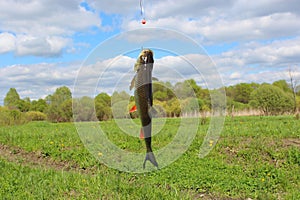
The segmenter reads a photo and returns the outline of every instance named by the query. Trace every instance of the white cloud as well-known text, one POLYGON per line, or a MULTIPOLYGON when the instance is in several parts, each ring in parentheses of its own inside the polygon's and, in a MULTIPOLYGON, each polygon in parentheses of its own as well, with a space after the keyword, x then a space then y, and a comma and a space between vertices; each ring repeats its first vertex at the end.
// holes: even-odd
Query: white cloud
POLYGON ((148 5, 145 6, 146 12, 148 12, 149 17, 152 17, 156 19, 159 18, 165 18, 171 16, 175 16, 173 15, 184 17, 196 17, 214 14, 218 11, 222 9, 223 10, 227 10, 231 6, 234 1, 230 0, 229 1, 207 0, 198 1, 190 0, 183 1, 177 0, 167 0, 165 1, 152 1, 152 4, 148 5))
POLYGON ((240 67, 244 66, 244 67, 256 65, 260 67, 268 67, 273 68, 284 67, 292 65, 299 64, 300 62, 299 57, 300 59, 300 38, 299 37, 290 39, 282 40, 276 40, 272 42, 266 43, 253 42, 247 43, 234 50, 232 50, 223 53, 215 58, 218 60, 218 65, 228 65, 240 67))
POLYGON ((133 66, 136 60, 135 58, 130 58, 126 56, 121 56, 110 59, 99 62, 93 65, 82 66, 82 68, 79 63, 44 63, 25 65, 14 65, 2 68, 0 68, 0 105, 2 104, 5 96, 9 89, 10 88, 16 88, 21 97, 21 98, 28 97, 35 99, 42 98, 54 92, 57 87, 66 86, 72 90, 75 82, 79 83, 77 88, 85 88, 80 94, 94 96, 96 89, 112 94, 117 82, 127 73, 128 77, 126 88, 128 88, 129 83, 134 75, 133 66))
POLYGON ((264 0, 258 1, 236 0, 221 1, 215 0, 204 0, 198 1, 190 0, 182 1, 178 0, 174 0, 158 1, 150 0, 149 4, 144 6, 147 13, 148 11, 149 18, 157 19, 160 18, 166 18, 172 16, 181 16, 181 18, 201 18, 210 17, 216 19, 242 19, 255 17, 266 16, 276 13, 291 13, 300 14, 300 6, 297 0, 264 0))
POLYGON ((290 39, 282 40, 274 40, 273 42, 265 43, 253 42, 247 43, 234 49, 215 56, 213 58, 216 63, 222 75, 226 85, 230 84, 231 85, 242 82, 272 82, 277 80, 284 79, 288 80, 287 76, 288 68, 295 66, 296 71, 300 71, 300 59, 300 38, 299 37, 290 39))
POLYGON ((56 56, 60 56, 64 48, 71 44, 73 34, 82 31, 88 31, 94 27, 101 28, 101 20, 97 13, 87 10, 80 6, 81 0, 67 0, 63 1, 55 0, 43 0, 45 1, 34 0, 20 1, 14 0, 8 1, 0 1, 0 53, 13 52, 18 56, 31 55, 43 57, 56 56))
MULTIPOLYGON (((300 7, 296 0, 291 0, 287 1, 283 0, 271 0, 255 1, 249 2, 244 0, 230 1, 197 1, 189 0, 185 1, 173 0, 151 2, 152 6, 145 7, 146 11, 148 10, 147 25, 153 27, 157 27, 174 29, 190 35, 195 38, 201 39, 200 42, 207 44, 212 44, 234 42, 240 42, 256 40, 267 40, 275 38, 287 37, 299 35, 300 31, 300 7)), ((144 27, 139 21, 133 18, 127 18, 123 23, 123 30, 129 30, 144 27)))
MULTIPOLYGON (((132 79, 135 74, 133 68, 136 58, 131 58, 127 56, 118 56, 118 57, 105 60, 89 65, 85 65, 80 68, 80 64, 72 64, 68 63, 62 64, 58 63, 54 64, 43 63, 30 65, 15 65, 3 68, 0 68, 0 86, 1 90, 0 97, 0 102, 3 100, 6 93, 11 87, 16 88, 22 98, 26 97, 27 95, 32 99, 37 99, 53 93, 57 87, 64 86, 68 86, 71 90, 76 80, 75 92, 75 96, 81 96, 85 95, 92 96, 99 92, 105 92, 112 94, 115 90, 120 91, 124 90, 129 92, 129 85, 132 79)), ((191 64, 187 62, 187 59, 205 63, 206 62, 202 55, 187 55, 183 57, 169 56, 160 58, 155 60, 154 69, 154 76, 163 81, 168 81, 175 83, 190 78, 198 78, 200 82, 203 82, 201 75, 197 73, 195 69, 191 64)))
POLYGON ((242 77, 241 73, 237 72, 233 72, 229 77, 229 79, 238 80, 236 79, 240 80, 242 77))
POLYGON ((270 15, 274 13, 290 13, 299 14, 300 12, 300 5, 299 5, 297 0, 265 0, 257 1, 237 0, 239 1, 235 1, 235 3, 231 9, 231 15, 236 16, 248 17, 259 16, 265 16, 270 15))
MULTIPOLYGON (((195 37, 201 37, 203 43, 210 44, 222 43, 257 40, 285 37, 298 35, 300 32, 300 16, 295 14, 287 13, 276 13, 271 15, 244 19, 215 19, 208 17, 205 19, 200 18, 191 20, 187 18, 175 17, 177 16, 168 17, 155 20, 149 20, 149 26, 157 27, 174 29, 195 37)), ((139 22, 133 20, 128 22, 124 22, 123 29, 135 29, 138 27, 142 27, 139 22)))
POLYGON ((29 55, 40 56, 45 57, 60 56, 64 48, 68 47, 72 43, 70 38, 61 37, 57 36, 48 36, 44 37, 25 35, 20 35, 14 36, 13 34, 7 33, 1 33, 0 36, 0 53, 14 52, 16 56, 24 56, 29 55))
MULTIPOLYGON (((54 64, 44 63, 29 65, 15 65, 3 68, 0 68, 0 104, 2 103, 6 93, 11 87, 16 88, 22 98, 29 96, 32 99, 44 98, 46 95, 51 94, 60 86, 68 86, 76 97, 85 95, 94 96, 101 92, 105 92, 111 94, 115 91, 120 91, 124 90, 132 94, 129 90, 129 84, 134 75, 133 66, 137 59, 124 56, 120 56, 89 65, 85 65, 80 68, 80 64, 72 63, 58 63, 54 64), (72 89, 76 80, 75 90, 72 89)), ((265 67, 264 70, 246 67, 244 66, 222 65, 222 58, 213 58, 217 61, 218 67, 216 68, 210 58, 206 56, 193 54, 183 56, 166 56, 155 60, 153 74, 157 78, 162 81, 167 81, 173 83, 193 78, 200 85, 211 89, 215 87, 221 87, 224 81, 225 85, 231 85, 243 82, 273 82, 277 80, 284 79, 288 80, 288 66, 273 71, 272 67, 265 67), (193 67, 191 63, 198 65, 193 67)), ((293 65, 293 72, 296 78, 300 80, 300 71, 299 65, 293 65)), ((278 44, 269 44, 275 46, 278 44)), ((257 49, 261 48, 257 45, 257 49)), ((239 59, 247 59, 246 57, 239 59)))
POLYGON ((0 6, 0 17, 1 21, 0 26, 2 30, 3 30, 37 36, 38 35, 45 36, 52 35, 71 34, 77 31, 85 30, 92 26, 101 26, 101 21, 97 14, 86 10, 79 6, 81 1, 77 0, 67 0, 63 1, 55 0, 47 0, 41 1, 37 0, 19 1, 11 0, 13 1, 1 1, 0 6))
POLYGON ((100 10, 106 13, 111 14, 120 14, 127 15, 130 13, 134 14, 138 9, 139 11, 139 1, 125 0, 120 1, 120 0, 101 1, 87 0, 86 0, 91 6, 92 7, 98 10, 100 10))
MULTIPOLYGON (((267 40, 284 37, 292 37, 300 34, 300 4, 295 0, 265 0, 259 1, 231 0, 227 1, 207 0, 200 1, 188 0, 184 1, 176 0, 157 1, 155 0, 143 1, 147 20, 147 27, 157 27, 174 29, 182 32, 188 34, 202 43, 211 45, 221 43, 240 42, 258 40, 267 40)), ((70 38, 76 33, 81 31, 85 32, 90 31, 91 27, 97 27, 101 30, 111 30, 111 26, 117 26, 122 23, 121 28, 124 30, 130 30, 146 26, 141 25, 139 13, 140 12, 139 1, 132 1, 128 0, 120 1, 115 0, 107 1, 94 1, 68 0, 64 1, 54 0, 47 0, 41 1, 35 0, 21 1, 11 0, 11 1, 0 1, 0 29, 4 32, 11 32, 18 36, 23 35, 36 38, 40 41, 45 41, 47 37, 70 38), (123 17, 118 18, 118 23, 113 22, 109 25, 101 26, 102 23, 98 13, 116 14, 123 17), (92 9, 87 9, 80 5, 83 2, 87 2, 92 9)), ((44 56, 37 51, 45 47, 39 42, 35 42, 37 47, 32 49, 32 55, 44 56)), ((50 55, 56 56, 60 50, 69 43, 60 43, 65 45, 55 50, 45 52, 45 57, 50 55)), ((75 47, 70 47, 66 52, 76 52, 75 47)), ((10 51, 11 48, 1 50, 4 52, 10 51)))
POLYGON ((7 32, 3 33, 0 33, 0 54, 2 53, 6 53, 14 50, 15 48, 15 36, 9 33, 5 33, 7 32))
POLYGON ((76 73, 78 69, 79 64, 70 64, 70 63, 63 65, 59 63, 55 64, 43 63, 27 65, 17 65, 9 66, 4 68, 0 68, 0 105, 3 101, 6 93, 8 92, 9 88, 16 88, 22 98, 29 96, 32 99, 37 99, 53 93, 57 87, 65 85, 71 88, 73 84, 76 73))
POLYGON ((17 43, 16 54, 16 55, 21 56, 27 55, 44 56, 44 57, 59 56, 62 52, 63 48, 64 48, 70 43, 70 39, 66 38, 53 36, 49 36, 44 38, 25 35, 26 36, 19 36, 18 35, 16 45, 17 43))

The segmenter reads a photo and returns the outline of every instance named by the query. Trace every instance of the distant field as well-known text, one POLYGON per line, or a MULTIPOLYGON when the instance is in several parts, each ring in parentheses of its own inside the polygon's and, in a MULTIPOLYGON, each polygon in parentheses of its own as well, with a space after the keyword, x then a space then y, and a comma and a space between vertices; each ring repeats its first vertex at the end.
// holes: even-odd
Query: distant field
MULTIPOLYGON (((204 159, 199 159, 198 155, 200 146, 208 128, 208 124, 200 126, 196 137, 188 151, 174 163, 158 171, 142 174, 124 173, 107 167, 99 163, 84 147, 72 123, 56 124, 45 122, 34 122, 20 126, 0 127, 0 199, 248 199, 300 199, 300 120, 287 116, 279 117, 243 117, 227 118, 220 139, 214 149, 204 159)), ((121 148, 136 151, 144 151, 144 142, 138 139, 124 135, 113 121, 99 123, 103 128, 109 132, 108 137, 121 148)), ((179 124, 180 119, 168 119, 163 131, 153 138, 153 146, 156 150, 167 144, 175 133, 179 124)))

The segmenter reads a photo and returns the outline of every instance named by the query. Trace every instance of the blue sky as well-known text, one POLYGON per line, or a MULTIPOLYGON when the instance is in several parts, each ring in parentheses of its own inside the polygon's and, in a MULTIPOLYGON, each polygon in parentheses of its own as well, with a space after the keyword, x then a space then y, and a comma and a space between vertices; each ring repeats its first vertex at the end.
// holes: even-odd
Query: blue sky
MULTIPOLYGON (((22 98, 29 97, 33 99, 42 98, 54 92, 56 88, 65 85, 72 88, 85 59, 89 59, 95 50, 103 48, 100 44, 119 34, 132 32, 126 36, 133 36, 130 41, 138 46, 143 46, 147 40, 154 46, 164 39, 172 36, 172 31, 177 31, 180 35, 190 38, 203 47, 215 64, 225 85, 231 85, 242 82, 271 82, 281 79, 287 79, 288 69, 292 67, 295 77, 300 78, 300 6, 297 0, 266 0, 249 2, 245 0, 232 0, 226 1, 204 0, 195 1, 191 0, 182 1, 178 0, 144 0, 145 17, 147 21, 146 25, 141 24, 139 0, 108 1, 76 0, 30 0, 26 1, 9 0, 0 2, 0 105, 6 93, 11 87, 16 88, 22 98), (133 34, 144 28, 150 28, 155 29, 157 33, 154 38, 149 35, 133 34), (170 30, 169 34, 159 35, 161 29, 170 30)), ((177 55, 170 53, 176 48, 189 59, 195 52, 190 49, 179 50, 182 45, 176 38, 163 51, 157 51, 156 58, 157 66, 162 66, 166 61, 181 74, 186 71, 179 60, 177 55)), ((132 54, 122 53, 123 57, 119 57, 116 63, 131 73, 131 69, 138 51, 131 49, 129 44, 126 50, 133 50, 132 54)), ((111 72, 111 86, 98 89, 109 93, 113 92, 114 84, 120 74, 111 72)), ((108 53, 107 57, 99 56, 99 66, 105 67, 104 63, 114 59, 114 55, 108 53)), ((172 74, 161 70, 159 75, 162 80, 173 80, 172 74)), ((87 81, 100 78, 92 75, 84 76, 87 81)), ((197 78, 198 74, 191 74, 185 78, 197 78)), ((106 52, 113 52, 115 47, 104 47, 110 49, 106 52)), ((204 79, 212 79, 215 77, 207 75, 204 79)), ((120 46, 126 44, 120 41, 120 46)))

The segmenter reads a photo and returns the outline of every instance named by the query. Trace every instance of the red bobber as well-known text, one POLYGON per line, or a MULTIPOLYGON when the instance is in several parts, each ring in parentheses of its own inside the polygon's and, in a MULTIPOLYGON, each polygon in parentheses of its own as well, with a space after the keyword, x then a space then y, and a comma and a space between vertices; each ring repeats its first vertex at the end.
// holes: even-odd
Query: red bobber
POLYGON ((141 22, 142 24, 146 24, 146 20, 144 18, 141 22))

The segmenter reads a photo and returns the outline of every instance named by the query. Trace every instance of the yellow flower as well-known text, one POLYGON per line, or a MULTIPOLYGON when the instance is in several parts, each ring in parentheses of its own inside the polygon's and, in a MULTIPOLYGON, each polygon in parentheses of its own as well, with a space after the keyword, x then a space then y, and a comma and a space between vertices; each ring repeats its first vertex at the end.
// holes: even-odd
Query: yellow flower
POLYGON ((50 141, 50 145, 53 145, 55 143, 52 141, 50 141))
POLYGON ((61 146, 62 147, 66 146, 62 143, 61 146))
POLYGON ((260 180, 263 182, 266 180, 263 178, 260 180))
POLYGON ((103 155, 100 151, 98 154, 99 157, 103 156, 103 155))
POLYGON ((209 144, 210 147, 213 146, 214 141, 212 139, 211 141, 210 139, 209 144))

